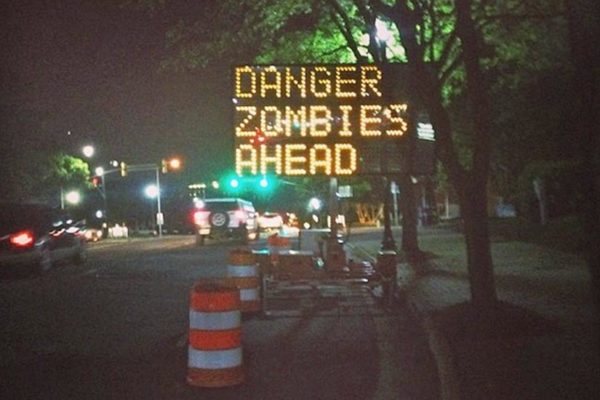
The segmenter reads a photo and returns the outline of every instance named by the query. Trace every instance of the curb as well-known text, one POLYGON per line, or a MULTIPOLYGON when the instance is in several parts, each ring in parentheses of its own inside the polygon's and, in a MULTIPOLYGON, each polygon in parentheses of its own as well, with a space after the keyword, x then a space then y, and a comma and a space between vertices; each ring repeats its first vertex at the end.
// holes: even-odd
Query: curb
POLYGON ((410 310, 420 322, 427 336, 427 340, 429 348, 434 358, 440 383, 440 395, 442 400, 461 400, 459 381, 456 372, 454 360, 449 342, 437 327, 435 322, 431 316, 419 309, 418 304, 414 299, 411 299, 409 294, 405 294, 407 301, 406 303, 410 310))
MULTIPOLYGON (((398 280, 397 288, 394 296, 397 302, 401 304, 404 301, 409 309, 420 323, 427 336, 428 346, 433 356, 436 366, 440 383, 440 395, 442 400, 461 400, 461 395, 460 386, 454 358, 449 342, 437 326, 433 318, 419 307, 419 303, 411 296, 410 289, 419 279, 419 272, 415 271, 413 267, 409 265, 410 271, 408 279, 406 275, 398 273, 397 276, 403 278, 398 280)), ((371 262, 376 263, 376 258, 372 256, 366 250, 355 244, 345 243, 354 252, 358 251, 361 255, 366 256, 371 262)))

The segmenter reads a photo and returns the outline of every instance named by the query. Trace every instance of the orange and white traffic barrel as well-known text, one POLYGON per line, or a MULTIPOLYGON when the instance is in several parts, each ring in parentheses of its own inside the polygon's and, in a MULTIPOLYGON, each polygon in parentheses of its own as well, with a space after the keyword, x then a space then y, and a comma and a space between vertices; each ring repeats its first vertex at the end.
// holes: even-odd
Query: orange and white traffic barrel
POLYGON ((229 282, 237 287, 240 291, 241 308, 242 312, 255 312, 261 310, 261 300, 260 296, 261 288, 261 284, 260 271, 255 256, 250 249, 240 248, 230 252, 226 275, 229 282))
POLYGON ((244 372, 242 364, 240 295, 237 287, 231 287, 215 282, 205 281, 195 285, 191 291, 189 317, 189 336, 187 381, 190 385, 202 387, 223 387, 239 384, 244 381, 244 372))

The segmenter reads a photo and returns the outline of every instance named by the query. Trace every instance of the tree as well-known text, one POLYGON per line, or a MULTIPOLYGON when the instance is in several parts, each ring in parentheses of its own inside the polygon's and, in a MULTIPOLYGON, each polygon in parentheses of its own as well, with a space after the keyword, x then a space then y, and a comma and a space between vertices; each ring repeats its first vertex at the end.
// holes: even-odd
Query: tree
POLYGON ((79 158, 61 153, 50 156, 46 163, 45 173, 42 177, 42 185, 47 196, 51 196, 59 190, 62 191, 67 188, 78 188, 82 189, 92 187, 89 181, 90 175, 89 165, 83 160, 79 158))
POLYGON ((79 158, 59 153, 49 155, 39 151, 26 150, 17 157, 9 155, 9 159, 4 160, 13 172, 7 176, 7 180, 3 182, 6 189, 2 199, 16 201, 40 201, 53 203, 59 200, 57 193, 61 187, 84 188, 90 188, 88 180, 90 176, 89 166, 86 162, 79 158))
POLYGON ((89 181, 90 173, 89 164, 80 158, 60 153, 50 156, 48 163, 48 168, 47 173, 44 178, 45 182, 50 186, 61 186, 72 185, 78 187, 89 187, 89 181))
POLYGON ((600 308, 600 227, 598 223, 600 216, 600 128, 598 116, 600 114, 599 81, 598 77, 600 73, 600 51, 595 43, 600 35, 600 4, 593 0, 575 0, 566 5, 571 55, 576 72, 573 84, 575 89, 579 96, 575 98, 577 111, 575 115, 574 134, 579 136, 580 146, 579 150, 584 166, 583 191, 587 193, 581 212, 586 240, 586 257, 592 279, 597 312, 600 308))
POLYGON ((411 71, 423 96, 436 133, 437 153, 458 195, 464 227, 472 302, 480 310, 487 310, 496 303, 496 296, 487 217, 487 188, 490 176, 493 118, 490 94, 492 87, 490 80, 502 72, 498 66, 511 57, 516 60, 523 54, 516 42, 512 47, 506 43, 502 49, 500 36, 494 36, 500 21, 543 19, 555 12, 556 4, 538 4, 534 1, 493 3, 467 0, 445 1, 418 1, 400 0, 389 2, 374 0, 368 2, 372 9, 394 22, 397 26, 411 71), (452 103, 462 102, 466 119, 459 120, 450 112, 452 103), (467 161, 461 153, 461 144, 466 145, 467 161))

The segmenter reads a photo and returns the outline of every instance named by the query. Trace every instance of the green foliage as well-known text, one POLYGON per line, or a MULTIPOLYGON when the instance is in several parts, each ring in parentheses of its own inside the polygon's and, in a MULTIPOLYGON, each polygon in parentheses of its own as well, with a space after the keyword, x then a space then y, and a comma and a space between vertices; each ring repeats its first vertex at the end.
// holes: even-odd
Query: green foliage
POLYGON ((326 26, 325 29, 317 29, 313 32, 298 31, 286 33, 277 39, 277 44, 273 48, 267 49, 261 54, 256 57, 256 63, 278 63, 282 64, 289 63, 351 63, 356 61, 348 51, 345 41, 342 35, 331 26, 326 26))
POLYGON ((90 186, 89 180, 90 174, 89 166, 83 159, 60 153, 52 156, 48 159, 46 174, 44 177, 45 184, 49 186, 63 187, 69 185, 74 187, 89 188, 90 186))
POLYGON ((336 53, 328 43, 337 41, 336 47, 340 44, 339 36, 323 24, 323 8, 319 2, 299 2, 291 0, 278 1, 270 0, 226 0, 218 2, 209 2, 204 13, 196 21, 189 23, 181 22, 167 34, 167 43, 173 54, 164 66, 179 68, 196 68, 224 62, 235 64, 276 61, 281 62, 318 61, 318 52, 323 52, 324 61, 334 61, 330 53, 336 53))

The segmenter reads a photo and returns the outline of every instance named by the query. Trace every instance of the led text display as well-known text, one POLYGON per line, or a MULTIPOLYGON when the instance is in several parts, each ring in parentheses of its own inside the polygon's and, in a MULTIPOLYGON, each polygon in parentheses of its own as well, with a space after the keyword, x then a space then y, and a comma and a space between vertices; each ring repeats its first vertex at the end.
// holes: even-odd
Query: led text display
POLYGON ((389 94, 383 70, 377 65, 306 65, 302 66, 237 66, 234 71, 234 97, 235 151, 236 173, 242 175, 273 174, 291 176, 314 175, 345 176, 365 172, 362 164, 364 149, 384 139, 389 140, 401 138, 408 131, 407 100, 389 94))

